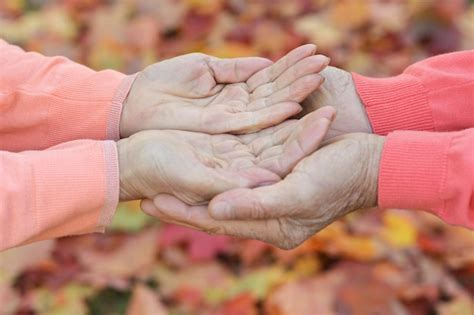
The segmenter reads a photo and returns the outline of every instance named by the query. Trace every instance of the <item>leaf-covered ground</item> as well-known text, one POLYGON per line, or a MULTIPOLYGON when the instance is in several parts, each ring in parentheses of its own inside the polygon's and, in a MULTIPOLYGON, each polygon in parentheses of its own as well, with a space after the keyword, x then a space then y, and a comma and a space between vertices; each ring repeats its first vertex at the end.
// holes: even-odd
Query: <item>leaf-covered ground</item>
MULTIPOLYGON (((372 314, 395 315, 474 315, 474 233, 465 229, 448 226, 429 214, 397 210, 357 212, 330 226, 295 250, 283 251, 256 241, 214 236, 170 225, 161 224, 141 214, 137 203, 121 204, 108 233, 41 242, 0 253, 0 314, 77 315, 83 314, 172 315, 204 314, 209 315, 368 315, 372 314)), ((27 49, 39 51, 47 55, 63 55, 96 69, 113 68, 130 74, 157 60, 193 51, 199 51, 223 57, 262 55, 275 59, 302 43, 315 42, 321 52, 331 56, 333 65, 364 74, 376 76, 394 75, 412 62, 436 54, 462 49, 474 49, 474 6, 471 1, 455 0, 210 0, 115 0, 1 0, 0 5, 0 36, 27 49)))

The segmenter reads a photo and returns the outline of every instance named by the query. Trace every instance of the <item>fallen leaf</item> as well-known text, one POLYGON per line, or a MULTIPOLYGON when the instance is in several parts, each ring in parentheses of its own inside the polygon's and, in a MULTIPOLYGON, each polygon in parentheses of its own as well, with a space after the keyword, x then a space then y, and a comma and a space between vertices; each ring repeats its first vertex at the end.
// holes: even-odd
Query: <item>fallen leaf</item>
POLYGON ((256 300, 251 294, 245 293, 237 296, 227 301, 214 313, 211 315, 258 315, 258 310, 256 306, 256 300))
POLYGON ((147 270, 152 268, 157 252, 157 247, 156 243, 157 237, 157 229, 152 227, 140 233, 128 237, 123 240, 120 247, 109 251, 102 251, 91 248, 78 252, 78 258, 80 262, 90 273, 107 278, 127 278, 138 274, 147 272, 147 270))
POLYGON ((153 221, 153 218, 143 213, 140 208, 138 200, 130 202, 120 203, 117 208, 111 224, 107 228, 107 230, 114 231, 120 231, 135 232, 139 231, 145 227, 149 223, 153 221))
POLYGON ((141 284, 138 284, 134 287, 131 300, 127 309, 126 315, 165 315, 169 313, 166 310, 164 305, 160 301, 158 295, 154 291, 147 287, 141 284))
POLYGON ((345 274, 337 270, 333 270, 315 277, 294 281, 283 285, 270 294, 264 303, 265 315, 313 315, 317 314, 332 315, 336 315, 333 306, 336 301, 335 293, 338 287, 348 280, 345 274))
POLYGON ((13 279, 14 279, 22 272, 31 267, 47 262, 51 260, 51 256, 55 242, 52 240, 47 240, 45 241, 37 242, 7 250, 0 253, 0 284, 10 285, 13 279))
POLYGON ((415 227, 412 222, 403 216, 393 212, 387 211, 389 212, 385 212, 382 218, 384 226, 381 231, 381 235, 382 239, 386 240, 389 244, 395 247, 402 248, 412 247, 416 244, 417 234, 415 227))
POLYGON ((206 233, 175 225, 165 225, 160 233, 159 242, 160 247, 163 251, 170 247, 177 246, 186 246, 191 262, 201 262, 211 260, 219 253, 224 253, 230 250, 232 239, 226 236, 212 236, 206 233))
POLYGON ((77 284, 72 283, 57 291, 53 292, 42 288, 33 290, 28 298, 31 302, 32 310, 39 315, 68 315, 72 314, 77 315, 85 315, 89 313, 85 301, 85 299, 93 294, 94 290, 90 288, 77 284))
POLYGON ((438 315, 470 315, 474 314, 474 298, 467 296, 462 296, 447 302, 441 302, 436 306, 436 310, 438 315))

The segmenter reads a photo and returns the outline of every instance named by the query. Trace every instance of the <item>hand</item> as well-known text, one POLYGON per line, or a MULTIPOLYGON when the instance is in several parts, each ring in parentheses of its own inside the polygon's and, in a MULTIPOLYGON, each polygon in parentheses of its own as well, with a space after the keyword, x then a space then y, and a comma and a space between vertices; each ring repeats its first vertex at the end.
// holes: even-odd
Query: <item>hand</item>
POLYGON ((356 91, 352 77, 350 73, 334 67, 327 67, 321 73, 325 80, 323 85, 315 92, 310 95, 303 103, 303 111, 301 115, 311 112, 325 106, 333 106, 337 111, 337 115, 331 126, 326 139, 330 139, 342 135, 350 133, 372 133, 372 129, 366 113, 365 108, 356 91))
POLYGON ((124 104, 120 124, 121 138, 140 131, 154 129, 161 130, 165 129, 194 131, 212 134, 227 133, 250 133, 279 123, 301 111, 301 107, 298 103, 302 101, 322 83, 322 78, 318 73, 330 62, 327 57, 313 54, 317 48, 313 45, 304 45, 294 50, 274 64, 269 60, 262 58, 221 59, 197 53, 182 56, 156 63, 148 67, 138 75, 124 104))
POLYGON ((118 142, 120 178, 120 200, 152 198, 159 194, 169 194, 190 205, 201 204, 208 201, 217 194, 233 188, 248 187, 277 182, 295 166, 297 162, 316 149, 324 136, 335 113, 333 108, 325 107, 300 120, 286 121, 278 126, 267 129, 255 134, 242 136, 224 135, 212 135, 191 132, 170 130, 164 131, 147 131, 139 133, 118 142))
POLYGON ((377 184, 379 161, 384 141, 383 137, 364 134, 353 134, 337 139, 302 160, 284 180, 272 185, 250 189, 236 189, 222 193, 214 198, 208 206, 189 206, 168 195, 161 195, 151 200, 143 200, 142 209, 147 213, 168 222, 183 225, 213 233, 225 234, 261 240, 285 249, 292 249, 338 218, 356 209, 374 207, 377 203, 377 184))

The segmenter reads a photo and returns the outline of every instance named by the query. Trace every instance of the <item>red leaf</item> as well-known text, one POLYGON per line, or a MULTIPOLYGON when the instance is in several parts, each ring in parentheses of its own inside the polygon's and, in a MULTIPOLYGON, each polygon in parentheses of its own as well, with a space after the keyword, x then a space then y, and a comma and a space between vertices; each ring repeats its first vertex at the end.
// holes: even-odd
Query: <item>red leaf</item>
POLYGON ((228 301, 221 306, 214 315, 257 315, 258 311, 256 307, 256 302, 253 296, 247 292, 243 294, 239 295, 228 301))
POLYGON ((175 225, 165 225, 161 233, 159 241, 160 247, 164 249, 178 245, 185 245, 190 259, 194 262, 201 262, 210 260, 217 256, 218 253, 228 252, 230 248, 232 238, 225 236, 212 236, 206 233, 175 225))

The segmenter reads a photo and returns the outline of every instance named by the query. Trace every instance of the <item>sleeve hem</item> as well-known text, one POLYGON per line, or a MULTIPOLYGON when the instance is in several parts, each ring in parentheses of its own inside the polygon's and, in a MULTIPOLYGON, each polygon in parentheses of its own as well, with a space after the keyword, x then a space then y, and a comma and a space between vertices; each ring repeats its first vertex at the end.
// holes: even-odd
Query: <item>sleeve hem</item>
POLYGON ((398 131, 388 135, 383 149, 379 175, 378 190, 379 207, 384 208, 417 209, 430 211, 441 217, 444 213, 445 203, 442 197, 442 192, 445 186, 448 159, 447 155, 452 137, 451 133, 437 133, 409 131, 398 131))
POLYGON ((104 206, 100 213, 99 219, 96 231, 99 232, 104 232, 106 227, 111 223, 117 207, 119 200, 119 169, 116 143, 111 141, 104 142, 104 152, 106 179, 105 195, 104 206))
POLYGON ((123 79, 116 92, 112 100, 110 109, 109 111, 106 135, 107 139, 116 140, 120 140, 120 121, 124 102, 130 90, 133 83, 136 78, 137 74, 127 76, 123 79))
POLYGON ((352 72, 352 75, 356 89, 366 109, 367 114, 374 132, 381 135, 386 135, 390 132, 397 130, 414 130, 435 131, 435 125, 427 94, 426 88, 413 76, 405 74, 389 78, 370 78, 352 72))

